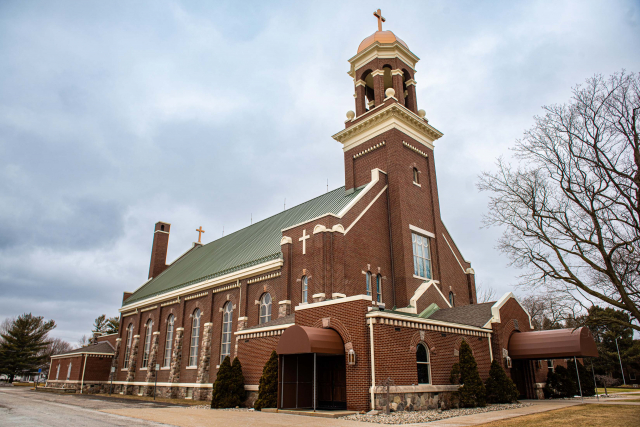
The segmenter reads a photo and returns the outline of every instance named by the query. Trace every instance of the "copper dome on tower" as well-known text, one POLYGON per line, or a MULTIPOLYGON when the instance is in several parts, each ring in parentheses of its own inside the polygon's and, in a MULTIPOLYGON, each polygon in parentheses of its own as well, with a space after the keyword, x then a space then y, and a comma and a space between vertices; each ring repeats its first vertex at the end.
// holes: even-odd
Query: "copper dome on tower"
POLYGON ((376 31, 375 33, 368 37, 363 40, 359 45, 357 53, 359 53, 368 47, 376 42, 379 42, 385 44, 390 44, 396 42, 396 41, 403 45, 408 49, 407 44, 402 40, 396 37, 392 31, 376 31))

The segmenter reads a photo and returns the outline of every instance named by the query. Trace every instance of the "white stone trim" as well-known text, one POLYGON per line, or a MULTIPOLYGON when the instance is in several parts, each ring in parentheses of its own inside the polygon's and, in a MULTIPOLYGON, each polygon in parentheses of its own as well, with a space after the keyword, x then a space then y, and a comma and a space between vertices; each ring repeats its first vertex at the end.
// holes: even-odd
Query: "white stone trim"
POLYGON ((385 185, 385 186, 368 205, 348 227, 345 231, 344 234, 346 235, 350 230, 364 215, 370 208, 387 189, 389 185, 385 185))
POLYGON ((234 332, 234 335, 238 336, 238 337, 246 335, 256 335, 266 333, 283 330, 289 327, 294 325, 296 323, 286 323, 288 324, 277 325, 265 327, 249 329, 244 330, 240 331, 234 332))
POLYGON ((428 158, 428 154, 419 149, 404 141, 403 140, 403 145, 406 147, 419 154, 426 158, 428 158))
POLYGON ((385 172, 377 168, 371 170, 372 179, 359 194, 346 205, 337 215, 332 213, 326 213, 311 219, 307 221, 290 226, 281 230, 283 232, 300 226, 306 224, 316 221, 327 216, 332 216, 338 219, 340 219, 354 207, 368 192, 372 188, 377 184, 380 178, 378 174, 385 172))
MULTIPOLYGON (((277 259, 253 266, 205 281, 201 282, 179 289, 142 300, 118 309, 121 313, 126 311, 153 303, 176 297, 177 296, 189 294, 196 291, 219 285, 223 285, 229 282, 243 279, 247 277, 251 277, 262 272, 272 271, 282 267, 283 263, 283 259, 277 259)), ((238 287, 236 282, 233 287, 238 287)))
POLYGON ((422 283, 416 290, 410 300, 410 308, 404 308, 397 311, 404 311, 410 313, 418 314, 417 311, 417 302, 420 297, 433 285, 449 308, 452 307, 447 299, 442 293, 437 285, 441 282, 434 280, 430 280, 422 283))
POLYGON ((373 77, 378 76, 384 76, 384 70, 378 69, 371 71, 371 74, 373 77))
POLYGON ((337 224, 332 227, 331 231, 339 233, 345 234, 345 230, 342 224, 337 224))
POLYGON ((314 294, 313 293, 312 298, 318 298, 323 297, 321 298, 326 298, 326 294, 324 293, 316 293, 318 294, 314 294))
POLYGON ((353 154, 353 159, 356 159, 368 153, 373 151, 386 145, 386 141, 382 141, 382 142, 375 145, 369 148, 354 155, 353 154))
POLYGON ((433 142, 443 136, 441 132, 434 128, 412 111, 403 106, 398 103, 391 103, 391 104, 379 110, 366 113, 367 117, 347 128, 333 135, 334 139, 343 144, 343 151, 345 152, 357 146, 366 142, 379 135, 392 129, 397 129, 430 149, 434 149, 433 142))
POLYGON ((318 302, 305 304, 303 305, 299 305, 295 307, 295 311, 305 310, 308 309, 337 304, 343 303, 360 300, 372 301, 372 297, 365 295, 356 295, 348 297, 328 300, 318 302))
POLYGON ((281 276, 281 271, 278 271, 273 273, 255 278, 253 279, 249 279, 246 284, 252 284, 261 281, 281 276))
POLYGON ((161 302, 161 307, 172 305, 178 303, 180 303, 180 297, 178 297, 174 300, 169 301, 162 303, 161 302))
POLYGON ((527 315, 529 319, 529 326, 533 331, 533 326, 531 322, 531 317, 529 313, 522 305, 514 295, 512 292, 508 292, 501 297, 491 308, 492 313, 492 317, 483 327, 491 327, 490 325, 493 323, 501 323, 500 309, 509 299, 513 298, 520 306, 527 315))
POLYGON ((411 52, 408 48, 397 41, 392 43, 382 43, 376 41, 362 51, 358 53, 348 61, 352 64, 348 73, 353 78, 355 78, 355 71, 367 64, 376 58, 398 58, 404 62, 408 67, 415 71, 415 66, 419 59, 416 55, 411 52))
POLYGON ((380 324, 418 329, 431 330, 443 333, 451 333, 463 335, 470 335, 480 337, 486 337, 493 333, 490 329, 442 321, 433 319, 410 316, 404 316, 400 314, 374 310, 365 315, 372 320, 380 320, 380 324))
POLYGON ((281 239, 280 245, 288 244, 292 244, 292 238, 287 236, 283 236, 281 239))
POLYGON ((414 231, 418 233, 431 238, 435 238, 436 237, 434 233, 428 231, 416 226, 410 224, 409 226, 410 230, 414 231))
MULTIPOLYGON (((182 387, 205 388, 213 388, 213 383, 206 384, 194 383, 178 383, 162 382, 158 382, 156 386, 163 387, 182 387)), ((156 384, 153 382, 139 382, 117 381, 113 381, 113 385, 122 385, 145 386, 152 386, 156 384)), ((106 384, 110 382, 105 381, 100 383, 106 384)))
MULTIPOLYGON (((408 393, 431 392, 436 392, 457 391, 460 385, 443 385, 421 384, 416 385, 396 386, 389 386, 389 393, 408 393)), ((373 387, 373 392, 379 394, 386 393, 385 387, 381 386, 373 387)), ((372 388, 370 388, 370 393, 372 390, 372 388)))
POLYGON ((410 79, 406 81, 405 84, 407 87, 412 85, 415 86, 416 86, 417 82, 413 79, 410 79))
POLYGON ((194 366, 188 366, 184 369, 189 370, 193 370, 198 369, 197 365, 192 365, 194 366))
POLYGON ((283 300, 278 303, 279 305, 286 304, 291 304, 291 300, 283 300))
POLYGON ((55 359, 60 358, 60 359, 65 358, 80 357, 84 355, 89 356, 109 356, 113 357, 114 353, 109 353, 87 352, 76 352, 78 353, 66 354, 53 355, 52 354, 51 359, 57 358, 55 359))
POLYGON ((259 385, 245 385, 244 388, 247 391, 258 391, 259 389, 259 385))
POLYGON ((327 230, 327 228, 323 225, 319 224, 315 226, 313 230, 313 234, 315 234, 323 232, 327 230))
POLYGON ((185 301, 194 299, 202 297, 208 295, 208 291, 204 291, 206 292, 203 292, 191 295, 184 297, 184 299, 185 301))
POLYGON ((340 298, 346 298, 346 294, 340 293, 332 293, 332 297, 333 299, 340 298))
POLYGON ((444 234, 444 232, 442 235, 444 239, 451 251, 459 265, 462 270, 464 274, 467 274, 467 270, 464 268, 456 254, 453 248, 444 234))
POLYGON ((361 86, 365 86, 366 88, 366 82, 360 79, 355 82, 355 87, 361 86))

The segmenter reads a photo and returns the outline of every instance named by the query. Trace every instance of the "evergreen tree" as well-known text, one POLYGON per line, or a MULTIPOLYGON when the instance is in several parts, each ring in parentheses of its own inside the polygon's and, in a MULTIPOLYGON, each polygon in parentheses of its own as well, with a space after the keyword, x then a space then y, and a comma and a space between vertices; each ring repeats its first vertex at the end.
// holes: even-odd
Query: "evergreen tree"
POLYGON ((277 407, 278 356, 276 352, 272 351, 271 355, 264 367, 262 375, 260 379, 259 388, 259 394, 254 406, 255 410, 260 410, 263 408, 273 408, 277 407))
MULTIPOLYGON (((585 368, 583 364, 578 361, 577 365, 578 365, 579 380, 580 380, 579 386, 582 388, 582 392, 583 396, 595 396, 595 386, 593 376, 591 372, 585 368)), ((578 381, 576 374, 576 367, 573 360, 571 360, 567 365, 568 374, 573 375, 574 384, 576 385, 576 394, 579 394, 578 381)))
POLYGON ((519 395, 519 392, 514 382, 508 376, 498 361, 495 358, 491 364, 489 376, 485 383, 487 401, 490 403, 510 403, 516 401, 519 395))
POLYGON ((233 393, 234 389, 233 372, 228 355, 222 362, 218 371, 216 379, 213 385, 211 408, 232 408, 238 406, 241 402, 238 401, 237 394, 233 393))
POLYGON ((459 363, 454 364, 451 372, 450 379, 454 383, 463 385, 458 390, 457 394, 461 407, 482 407, 486 405, 486 392, 485 387, 479 375, 476 362, 471 349, 467 342, 463 341, 460 347, 459 354, 459 363))
POLYGON ((550 370, 547 375, 547 379, 544 391, 546 397, 555 398, 573 397, 578 393, 577 382, 574 382, 575 377, 575 370, 573 376, 568 369, 562 366, 558 366, 552 371, 550 370))
POLYGON ((242 366, 240 360, 236 357, 235 357, 231 366, 231 376, 230 393, 235 399, 237 403, 235 406, 239 406, 245 400, 246 396, 246 392, 244 388, 244 378, 242 370, 242 366))
POLYGON ((0 346, 0 374, 6 374, 9 378, 9 382, 13 382, 16 375, 33 375, 37 373, 37 369, 47 362, 48 356, 45 351, 51 342, 47 338, 47 334, 56 327, 54 320, 44 321, 43 317, 38 317, 28 313, 20 316, 13 321, 6 332, 1 335, 2 339, 0 346))

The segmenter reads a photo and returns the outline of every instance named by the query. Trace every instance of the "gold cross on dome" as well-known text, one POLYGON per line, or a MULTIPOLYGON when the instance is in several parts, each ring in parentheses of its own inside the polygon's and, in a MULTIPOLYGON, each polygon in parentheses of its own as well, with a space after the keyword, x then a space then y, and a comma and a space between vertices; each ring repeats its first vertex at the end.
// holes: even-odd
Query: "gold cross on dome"
POLYGON ((378 22, 378 31, 382 31, 382 22, 386 22, 386 19, 382 16, 381 11, 379 8, 377 11, 372 14, 377 18, 378 22))
POLYGON ((201 243, 201 234, 205 232, 205 229, 204 231, 200 225, 199 229, 197 229, 195 230, 199 233, 198 242, 199 243, 201 243))

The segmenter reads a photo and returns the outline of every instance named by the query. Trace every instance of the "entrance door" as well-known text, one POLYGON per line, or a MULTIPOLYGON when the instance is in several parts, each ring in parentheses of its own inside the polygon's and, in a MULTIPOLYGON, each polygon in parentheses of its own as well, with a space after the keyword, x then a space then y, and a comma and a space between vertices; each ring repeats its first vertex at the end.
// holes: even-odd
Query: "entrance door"
POLYGON ((526 363, 529 361, 523 360, 512 360, 511 377, 516 385, 519 392, 519 399, 523 399, 527 398, 526 375, 526 363))
POLYGON ((317 390, 318 408, 331 410, 340 409, 346 409, 346 381, 345 356, 317 356, 317 390))
MULTIPOLYGON (((280 409, 313 409, 314 377, 314 353, 304 354, 280 355, 280 409)), ((346 409, 346 371, 344 355, 318 355, 316 357, 316 409, 346 409)))

